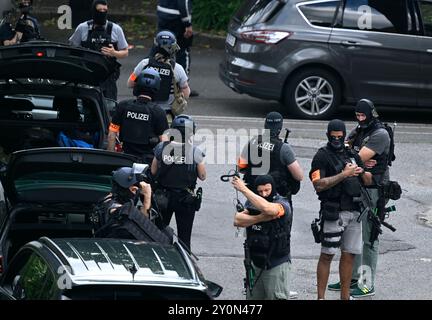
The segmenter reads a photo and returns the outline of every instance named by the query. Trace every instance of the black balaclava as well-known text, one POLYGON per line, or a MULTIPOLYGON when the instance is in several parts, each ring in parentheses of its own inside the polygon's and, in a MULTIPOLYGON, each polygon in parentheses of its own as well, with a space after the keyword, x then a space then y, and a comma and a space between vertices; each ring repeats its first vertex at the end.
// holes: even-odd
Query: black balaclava
POLYGON ((32 1, 30 1, 28 5, 23 3, 24 2, 20 2, 18 6, 22 14, 29 14, 31 12, 32 8, 32 1))
POLYGON ((374 119, 378 117, 378 115, 375 109, 373 102, 367 99, 362 99, 357 102, 355 109, 355 113, 364 113, 366 117, 366 119, 362 121, 358 121, 359 126, 361 129, 365 129, 372 123, 374 119))
POLYGON ((327 132, 328 144, 329 147, 336 151, 340 151, 343 150, 346 133, 346 129, 345 125, 343 121, 338 119, 333 119, 335 120, 331 120, 328 124, 327 132), (334 138, 329 134, 333 131, 342 131, 344 136, 339 139, 334 138))
MULTIPOLYGON (((256 191, 258 186, 268 184, 270 183, 272 186, 272 190, 271 194, 267 197, 264 197, 267 201, 272 202, 274 198, 275 195, 277 194, 275 182, 272 176, 270 175, 260 175, 262 176, 257 176, 255 180, 255 189, 256 191)), ((257 190, 256 192, 258 194, 257 190)))
POLYGON ((124 188, 120 186, 120 185, 113 181, 112 182, 112 189, 113 199, 117 201, 121 204, 124 204, 132 200, 135 206, 138 202, 139 198, 139 191, 138 189, 136 193, 131 192, 128 188, 124 188))
POLYGON ((270 136, 273 137, 278 137, 282 128, 283 124, 283 118, 281 114, 277 112, 273 111, 266 115, 265 122, 265 129, 269 129, 270 131, 270 136))
POLYGON ((103 26, 106 24, 107 20, 107 12, 101 12, 97 10, 96 9, 97 5, 101 4, 102 5, 107 5, 107 1, 105 0, 94 0, 92 6, 92 16, 94 24, 101 26, 103 26))

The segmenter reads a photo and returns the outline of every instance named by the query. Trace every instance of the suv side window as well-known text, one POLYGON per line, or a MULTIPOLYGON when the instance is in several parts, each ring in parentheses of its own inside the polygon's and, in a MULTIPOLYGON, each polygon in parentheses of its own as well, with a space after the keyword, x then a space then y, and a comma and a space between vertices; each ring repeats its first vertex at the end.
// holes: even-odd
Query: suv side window
POLYGON ((313 3, 299 6, 300 10, 309 22, 310 23, 315 26, 326 27, 332 27, 336 9, 337 9, 341 2, 342 1, 324 1, 322 2, 313 3))
POLYGON ((412 34, 412 20, 407 7, 407 0, 382 0, 378 1, 368 0, 346 0, 344 10, 342 17, 342 28, 346 29, 363 30, 379 32, 402 34, 412 34))
POLYGON ((12 290, 15 298, 23 300, 47 300, 51 298, 55 290, 55 277, 44 259, 33 252, 20 271, 15 277, 12 290))
POLYGON ((430 37, 432 37, 432 2, 430 1, 420 1, 419 3, 419 7, 421 12, 423 25, 424 35, 430 37))

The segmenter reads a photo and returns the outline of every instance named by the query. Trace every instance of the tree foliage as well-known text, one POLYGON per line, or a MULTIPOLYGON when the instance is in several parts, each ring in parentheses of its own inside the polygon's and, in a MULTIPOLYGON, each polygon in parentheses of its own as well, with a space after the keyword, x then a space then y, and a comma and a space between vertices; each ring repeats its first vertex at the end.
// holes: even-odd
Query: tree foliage
POLYGON ((229 22, 232 16, 236 11, 239 7, 245 0, 199 0, 193 2, 193 25, 203 30, 210 30, 217 31, 226 30, 229 22))

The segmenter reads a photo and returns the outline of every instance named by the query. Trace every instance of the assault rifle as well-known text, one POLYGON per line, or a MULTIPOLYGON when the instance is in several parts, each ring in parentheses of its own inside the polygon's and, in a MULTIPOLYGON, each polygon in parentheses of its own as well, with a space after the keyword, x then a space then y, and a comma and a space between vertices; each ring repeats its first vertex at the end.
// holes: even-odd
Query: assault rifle
POLYGON ((245 276, 244 281, 245 295, 249 290, 249 293, 252 297, 253 286, 254 288, 254 283, 255 271, 252 265, 250 254, 250 249, 246 239, 243 244, 245 256, 244 260, 243 260, 246 272, 246 278, 245 276))
POLYGON ((376 206, 374 206, 369 194, 365 188, 366 187, 361 186, 360 190, 361 194, 360 198, 355 200, 358 200, 360 205, 360 215, 357 221, 360 222, 364 217, 367 213, 367 217, 372 223, 372 228, 370 238, 371 248, 377 239, 380 234, 382 234, 382 230, 381 225, 389 229, 393 232, 397 231, 392 225, 384 221, 386 216, 388 212, 395 211, 395 206, 385 207, 385 203, 384 190, 382 186, 378 186, 379 198, 376 206))

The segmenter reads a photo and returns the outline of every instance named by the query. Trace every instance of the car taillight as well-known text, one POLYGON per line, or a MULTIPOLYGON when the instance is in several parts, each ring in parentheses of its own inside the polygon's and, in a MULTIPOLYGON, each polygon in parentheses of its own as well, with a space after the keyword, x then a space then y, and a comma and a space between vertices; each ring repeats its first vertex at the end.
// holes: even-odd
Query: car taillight
POLYGON ((248 31, 241 33, 241 37, 246 40, 254 42, 269 44, 276 44, 282 40, 292 35, 292 32, 282 31, 260 30, 254 30, 252 31, 248 31))
POLYGON ((45 52, 39 51, 37 53, 36 51, 36 56, 39 57, 44 57, 45 54, 43 53, 45 52))

